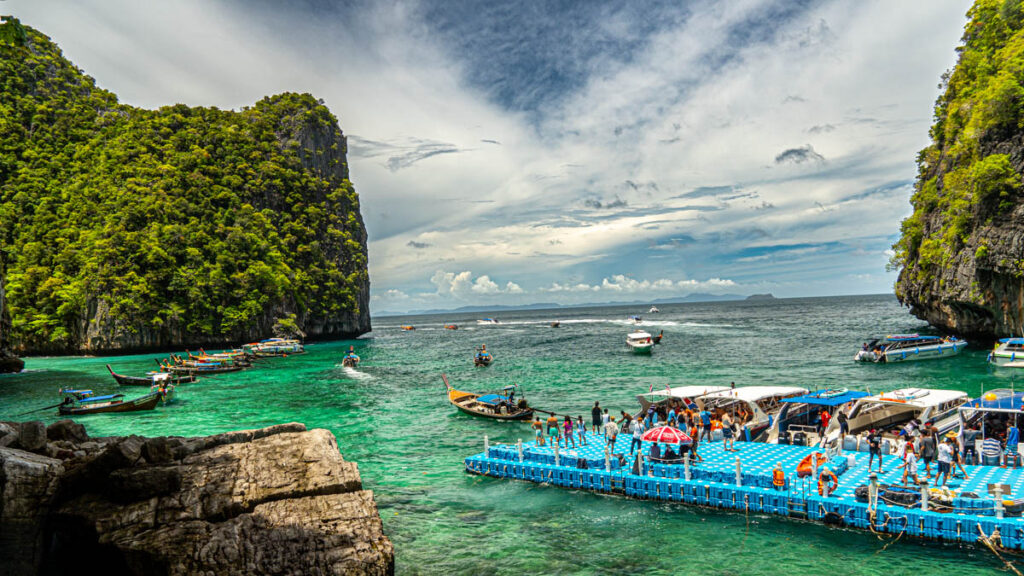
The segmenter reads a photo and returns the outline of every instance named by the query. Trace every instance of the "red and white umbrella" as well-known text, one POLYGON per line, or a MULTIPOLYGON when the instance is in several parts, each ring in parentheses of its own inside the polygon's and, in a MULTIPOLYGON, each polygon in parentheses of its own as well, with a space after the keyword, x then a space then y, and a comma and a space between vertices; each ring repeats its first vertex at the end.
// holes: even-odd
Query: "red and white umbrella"
POLYGON ((685 433, 677 429, 667 426, 659 426, 647 431, 642 435, 642 440, 661 443, 684 444, 692 444, 692 438, 685 433))

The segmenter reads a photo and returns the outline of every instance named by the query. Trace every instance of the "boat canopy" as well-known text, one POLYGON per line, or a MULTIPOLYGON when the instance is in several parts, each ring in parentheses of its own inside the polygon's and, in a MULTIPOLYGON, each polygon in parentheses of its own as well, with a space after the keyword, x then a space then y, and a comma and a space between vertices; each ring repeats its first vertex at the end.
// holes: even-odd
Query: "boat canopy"
POLYGON ((627 338, 635 340, 642 339, 647 339, 652 338, 651 334, 644 331, 638 331, 631 333, 627 334, 627 338))
POLYGON ((961 391, 937 389, 905 388, 883 393, 875 396, 866 397, 862 400, 886 403, 897 403, 920 407, 934 406, 961 398, 966 398, 967 394, 961 391))
POLYGON ((91 403, 95 402, 106 401, 118 398, 123 398, 124 394, 115 394, 111 395, 107 395, 86 398, 79 401, 81 403, 91 403))
POLYGON ((61 392, 63 394, 91 394, 94 392, 90 389, 62 389, 61 392))
POLYGON ((870 395, 866 392, 860 391, 819 390, 806 395, 782 399, 781 402, 786 403, 801 403, 833 407, 842 405, 852 401, 870 395))
POLYGON ((994 411, 1019 412, 1024 409, 1024 392, 1015 392, 1004 389, 989 391, 978 398, 973 399, 961 406, 959 410, 971 410, 994 411))
POLYGON ((808 390, 800 387, 780 386, 746 386, 733 389, 727 389, 723 391, 706 395, 707 399, 722 398, 736 399, 748 402, 754 402, 766 398, 779 395, 802 394, 807 394, 808 390))
POLYGON ((999 340, 1000 343, 1019 345, 1024 346, 1024 338, 1016 337, 1012 337, 1008 338, 1004 338, 999 340))
POLYGON ((643 395, 649 397, 655 397, 694 398, 730 389, 728 386, 718 386, 692 385, 690 386, 682 386, 659 390, 655 390, 643 395))
POLYGON ((492 394, 494 393, 480 396, 475 400, 478 402, 495 405, 503 401, 507 401, 509 397, 498 394, 492 394))

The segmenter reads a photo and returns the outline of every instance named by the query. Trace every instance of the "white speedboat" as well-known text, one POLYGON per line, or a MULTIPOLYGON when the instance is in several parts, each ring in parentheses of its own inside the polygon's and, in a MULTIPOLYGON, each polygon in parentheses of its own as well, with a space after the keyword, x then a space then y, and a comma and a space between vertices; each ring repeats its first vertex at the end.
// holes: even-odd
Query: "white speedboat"
POLYGON ((718 408, 735 415, 741 407, 752 416, 745 424, 752 441, 764 441, 768 428, 774 417, 780 410, 784 399, 805 395, 809 392, 807 388, 788 386, 746 386, 733 389, 731 388, 704 396, 697 400, 702 409, 707 409, 713 412, 718 408))
MULTIPOLYGON (((848 414, 849 434, 856 436, 865 435, 872 429, 879 431, 886 438, 893 439, 900 435, 901 430, 910 420, 916 420, 922 425, 930 422, 943 434, 955 428, 958 422, 958 407, 968 401, 967 393, 956 390, 906 388, 875 395, 867 396, 856 401, 848 414)), ((839 421, 833 417, 825 434, 826 443, 834 443, 839 438, 839 421)))
POLYGON ((916 334, 896 334, 873 340, 867 343, 863 347, 854 357, 854 361, 884 363, 936 359, 957 355, 966 347, 968 343, 955 337, 923 336, 916 334))
POLYGON ((656 306, 652 306, 649 310, 648 313, 660 313, 660 311, 656 306))
POLYGON ((496 325, 501 323, 497 320, 492 318, 486 318, 482 319, 478 319, 477 322, 478 325, 496 325))
POLYGON ((693 385, 668 388, 660 390, 653 390, 648 393, 638 395, 637 399, 641 406, 641 413, 645 413, 653 405, 658 406, 675 400, 684 405, 699 404, 699 400, 709 394, 730 390, 728 386, 693 385))
POLYGON ((1024 338, 1005 338, 999 340, 998 344, 989 355, 988 360, 991 363, 999 367, 1016 368, 1024 368, 1024 338))
POLYGON ((642 323, 642 318, 636 315, 632 315, 627 318, 631 323, 638 325, 642 323))
POLYGON ((798 445, 803 446, 815 446, 820 443, 822 435, 820 426, 824 411, 828 412, 831 418, 835 418, 843 407, 869 395, 867 392, 851 391, 845 388, 819 390, 806 395, 782 399, 782 407, 775 417, 766 434, 765 441, 769 443, 798 445))
POLYGON ((628 334, 626 338, 626 343, 633 353, 638 354, 651 354, 654 344, 653 336, 645 331, 637 331, 628 334))

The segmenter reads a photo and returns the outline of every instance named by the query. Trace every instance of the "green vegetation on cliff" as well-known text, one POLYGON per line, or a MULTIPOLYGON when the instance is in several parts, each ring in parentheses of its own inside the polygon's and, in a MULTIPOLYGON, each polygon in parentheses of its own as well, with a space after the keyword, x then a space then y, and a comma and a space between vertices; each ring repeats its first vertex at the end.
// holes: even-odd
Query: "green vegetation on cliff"
MULTIPOLYGON (((1024 7, 1021 0, 978 0, 969 11, 958 62, 954 70, 943 77, 944 92, 936 102, 931 136, 932 144, 920 152, 917 159, 919 172, 911 201, 915 212, 902 223, 902 236, 894 246, 893 266, 902 270, 896 292, 902 296, 909 285, 923 286, 935 283, 941 269, 949 266, 965 247, 978 226, 1007 217, 1016 206, 1021 189, 1019 136, 1024 125, 1024 7)), ((972 255, 979 260, 988 256, 989 247, 985 239, 979 239, 972 255)))
POLYGON ((307 93, 271 96, 240 112, 178 105, 148 111, 123 104, 65 59, 56 45, 43 35, 12 20, 0 26, 0 247, 6 255, 6 285, 15 341, 33 350, 80 348, 89 323, 101 323, 121 330, 176 335, 172 338, 149 338, 152 342, 213 340, 244 337, 276 317, 335 318, 343 314, 365 315, 363 290, 367 285, 365 234, 345 162, 345 141, 331 112, 307 93))

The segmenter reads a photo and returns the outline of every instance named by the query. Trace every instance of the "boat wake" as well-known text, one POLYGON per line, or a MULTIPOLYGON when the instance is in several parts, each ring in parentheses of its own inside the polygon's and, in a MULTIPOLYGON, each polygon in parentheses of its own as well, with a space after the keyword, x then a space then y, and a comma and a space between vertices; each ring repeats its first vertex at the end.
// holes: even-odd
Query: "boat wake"
POLYGON ((362 372, 355 368, 344 366, 337 364, 336 366, 341 368, 345 373, 349 377, 353 379, 364 380, 370 380, 375 378, 368 373, 362 372))

